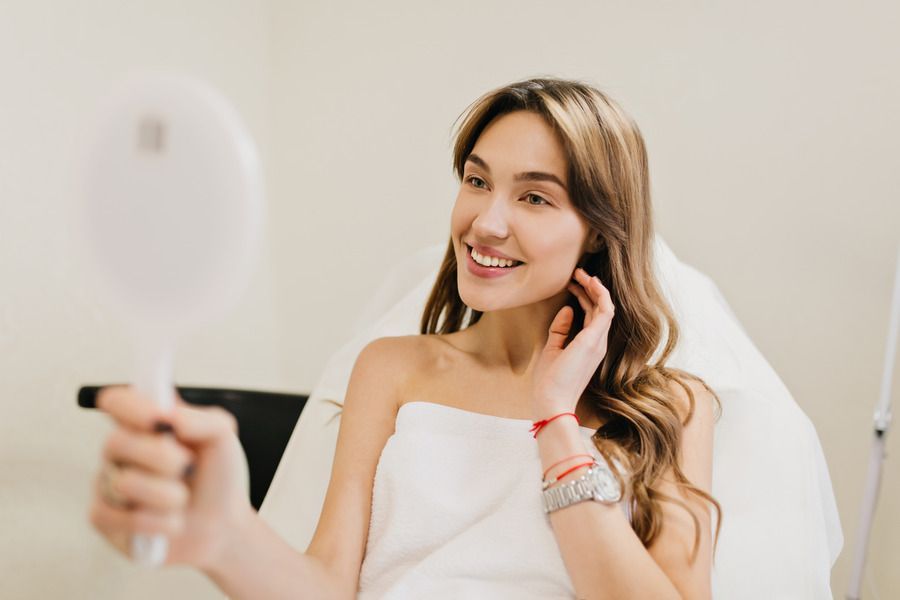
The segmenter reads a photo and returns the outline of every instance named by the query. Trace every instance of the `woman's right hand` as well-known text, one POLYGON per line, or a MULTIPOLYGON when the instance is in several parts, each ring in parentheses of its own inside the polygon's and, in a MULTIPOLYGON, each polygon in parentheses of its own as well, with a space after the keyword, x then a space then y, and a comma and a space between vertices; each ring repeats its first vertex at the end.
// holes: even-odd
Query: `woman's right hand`
POLYGON ((215 562, 218 555, 234 542, 244 526, 255 514, 248 495, 249 476, 246 459, 236 433, 237 425, 233 415, 218 407, 193 408, 178 397, 173 412, 165 413, 150 399, 139 395, 131 386, 113 386, 100 389, 96 406, 114 418, 116 427, 106 439, 100 468, 95 483, 89 521, 120 551, 130 557, 132 536, 136 534, 164 534, 168 539, 168 552, 165 564, 183 564, 205 569, 215 562), (119 470, 107 471, 109 463, 119 466, 119 470), (171 425, 171 433, 165 431, 165 424, 171 425), (114 474, 104 482, 105 474, 114 474), (104 493, 104 484, 112 488, 104 493))

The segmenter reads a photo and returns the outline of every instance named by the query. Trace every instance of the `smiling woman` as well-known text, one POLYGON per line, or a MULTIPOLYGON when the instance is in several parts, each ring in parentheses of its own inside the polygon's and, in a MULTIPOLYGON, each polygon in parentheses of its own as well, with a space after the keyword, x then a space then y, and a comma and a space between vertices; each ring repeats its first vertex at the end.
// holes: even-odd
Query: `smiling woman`
POLYGON ((637 127, 611 99, 583 82, 534 78, 497 89, 469 106, 457 135, 453 159, 460 186, 450 221, 450 242, 422 318, 420 335, 376 338, 358 354, 346 392, 330 480, 315 533, 305 553, 294 550, 259 518, 241 494, 242 466, 232 418, 179 404, 170 416, 152 411, 130 389, 110 391, 97 401, 121 423, 104 456, 117 466, 98 488, 91 520, 119 549, 133 531, 167 533, 173 548, 168 560, 202 568, 230 597, 387 598, 679 598, 709 598, 713 543, 710 505, 720 508, 710 494, 715 393, 698 377, 665 365, 679 336, 678 324, 656 281, 652 261, 653 230, 645 148, 637 127), (170 437, 160 438, 158 420, 170 419, 170 437), (181 474, 188 459, 195 465, 188 480, 181 474))
MULTIPOLYGON (((569 573, 579 595, 623 597, 709 596, 712 549, 708 504, 716 506, 718 534, 722 512, 711 491, 713 406, 718 397, 697 376, 664 366, 679 336, 678 325, 654 278, 650 262, 653 234, 647 153, 637 125, 605 93, 579 82, 536 78, 492 91, 470 105, 457 132, 453 163, 461 183, 451 219, 451 241, 422 320, 422 334, 437 334, 487 365, 507 356, 509 372, 530 373, 536 381, 531 397, 536 418, 573 409, 582 421, 596 425, 592 443, 606 462, 616 460, 628 465, 627 495, 632 504, 630 528, 596 506, 584 505, 553 516, 553 530, 569 573), (584 346, 592 349, 566 365, 561 357, 584 346), (650 359, 659 345, 665 349, 654 364, 650 359), (501 267, 501 258, 517 261, 516 267, 501 267), (596 565, 618 563, 619 567, 607 570, 596 565), (550 338, 540 335, 549 322, 550 338)), ((579 443, 557 419, 539 444, 543 465, 579 450, 579 443)))

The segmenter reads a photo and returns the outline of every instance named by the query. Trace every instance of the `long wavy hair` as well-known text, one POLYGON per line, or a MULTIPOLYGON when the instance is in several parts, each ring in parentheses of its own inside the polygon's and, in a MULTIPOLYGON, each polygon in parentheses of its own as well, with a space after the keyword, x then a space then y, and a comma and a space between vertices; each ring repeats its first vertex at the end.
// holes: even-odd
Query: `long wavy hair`
MULTIPOLYGON (((455 176, 462 182, 465 162, 482 132, 493 119, 509 112, 523 110, 539 113, 558 134, 567 157, 569 194, 573 204, 602 242, 595 252, 586 254, 578 265, 601 280, 610 293, 617 312, 609 330, 606 355, 581 397, 604 423, 591 438, 603 457, 621 459, 631 473, 627 483, 613 470, 622 485, 628 485, 632 502, 632 527, 646 548, 651 545, 662 529, 661 501, 673 502, 687 509, 696 528, 692 562, 700 546, 699 519, 687 504, 655 488, 659 476, 672 466, 677 486, 715 505, 717 513, 715 548, 722 519, 720 504, 709 494, 690 483, 677 462, 683 427, 693 416, 695 401, 687 380, 697 381, 714 395, 721 417, 721 401, 702 379, 685 371, 664 366, 679 338, 679 328, 655 278, 651 259, 654 239, 647 154, 643 138, 635 122, 606 94, 583 82, 550 78, 535 78, 507 85, 482 95, 459 116, 453 152, 455 176), (670 381, 679 384, 687 393, 691 406, 683 423, 680 419, 670 381), (665 342, 660 357, 650 365, 653 354, 665 342)), ((449 334, 477 323, 483 313, 468 308, 457 292, 457 264, 451 240, 419 325, 422 334, 449 334)), ((572 339, 583 326, 584 312, 572 294, 567 302, 576 315, 568 338, 572 339)))

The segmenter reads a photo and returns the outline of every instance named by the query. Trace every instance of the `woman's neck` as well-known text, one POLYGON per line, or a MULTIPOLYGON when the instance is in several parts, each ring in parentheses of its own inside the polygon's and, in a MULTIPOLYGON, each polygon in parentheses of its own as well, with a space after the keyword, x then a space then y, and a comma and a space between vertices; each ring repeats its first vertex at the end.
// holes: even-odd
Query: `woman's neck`
POLYGON ((514 308, 483 313, 479 321, 466 330, 472 338, 474 352, 485 365, 491 368, 507 369, 512 375, 528 375, 547 341, 550 324, 567 299, 567 292, 563 292, 542 302, 514 308))

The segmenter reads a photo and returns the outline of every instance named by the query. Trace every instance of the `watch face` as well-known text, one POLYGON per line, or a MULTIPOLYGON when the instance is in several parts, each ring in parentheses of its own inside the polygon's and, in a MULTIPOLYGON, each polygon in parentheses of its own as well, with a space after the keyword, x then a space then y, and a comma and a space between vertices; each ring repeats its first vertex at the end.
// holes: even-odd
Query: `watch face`
POLYGON ((599 500, 609 502, 618 502, 621 498, 621 490, 619 485, 613 474, 606 468, 599 466, 594 469, 593 478, 596 483, 595 492, 595 497, 599 500))

